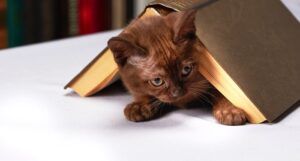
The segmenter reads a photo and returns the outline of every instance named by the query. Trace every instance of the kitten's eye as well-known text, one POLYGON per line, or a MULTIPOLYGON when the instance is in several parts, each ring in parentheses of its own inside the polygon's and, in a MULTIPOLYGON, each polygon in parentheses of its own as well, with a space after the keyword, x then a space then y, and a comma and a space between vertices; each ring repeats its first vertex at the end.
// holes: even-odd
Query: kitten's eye
POLYGON ((184 76, 188 76, 191 72, 193 68, 192 65, 187 65, 183 67, 182 72, 183 77, 184 76))
POLYGON ((156 78, 150 81, 153 86, 158 87, 164 84, 164 82, 161 78, 157 77, 159 78, 156 78))

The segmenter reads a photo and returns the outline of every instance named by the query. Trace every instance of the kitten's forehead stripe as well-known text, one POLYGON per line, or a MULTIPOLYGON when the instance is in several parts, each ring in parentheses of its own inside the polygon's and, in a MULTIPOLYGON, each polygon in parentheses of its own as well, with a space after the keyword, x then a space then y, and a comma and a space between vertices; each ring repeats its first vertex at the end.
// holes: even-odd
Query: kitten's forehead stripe
POLYGON ((166 23, 162 21, 163 22, 157 22, 156 24, 158 29, 159 28, 160 29, 158 33, 157 30, 153 30, 153 27, 146 26, 146 28, 150 29, 151 33, 149 37, 146 38, 148 38, 150 43, 152 43, 152 48, 154 53, 153 56, 157 56, 163 59, 163 66, 165 71, 168 71, 168 76, 171 80, 173 85, 177 85, 179 84, 178 75, 179 70, 178 69, 178 53, 174 50, 176 50, 176 46, 174 45, 172 40, 173 38, 172 30, 168 27, 167 27, 166 23))
POLYGON ((148 78, 159 76, 164 76, 169 78, 172 83, 177 85, 179 81, 178 74, 180 72, 179 67, 179 63, 182 63, 179 59, 179 54, 181 54, 177 51, 177 46, 173 42, 173 36, 174 34, 172 29, 166 23, 163 18, 159 19, 155 18, 150 20, 144 21, 140 21, 131 26, 129 34, 131 33, 133 38, 134 36, 135 43, 141 47, 147 49, 150 54, 145 60, 141 60, 139 63, 135 64, 138 68, 140 68, 143 74, 148 78))
POLYGON ((170 71, 173 71, 175 66, 174 65, 174 61, 173 59, 175 52, 174 53, 172 46, 171 48, 170 40, 167 40, 166 35, 165 35, 159 34, 161 35, 156 35, 155 40, 154 42, 156 47, 154 52, 157 53, 154 55, 159 56, 160 56, 164 62, 164 67, 169 69, 164 69, 168 71, 169 71, 169 76, 173 75, 174 72, 170 73, 170 71))

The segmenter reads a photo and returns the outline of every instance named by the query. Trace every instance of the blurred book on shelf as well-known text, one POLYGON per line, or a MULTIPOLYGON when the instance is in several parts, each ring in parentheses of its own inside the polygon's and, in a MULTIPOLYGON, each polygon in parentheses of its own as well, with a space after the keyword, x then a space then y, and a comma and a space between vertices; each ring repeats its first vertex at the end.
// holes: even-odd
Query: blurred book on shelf
POLYGON ((24 27, 22 21, 22 1, 20 0, 8 0, 7 3, 7 21, 8 39, 8 46, 11 47, 18 46, 24 44, 24 32, 23 34, 24 27))
MULTIPOLYGON (((112 29, 116 29, 121 28, 127 25, 134 17, 134 12, 136 4, 134 0, 112 0, 112 7, 111 11, 112 19, 112 29)), ((140 0, 142 1, 144 0, 140 0)))
POLYGON ((0 49, 3 48, 7 47, 7 36, 6 23, 5 25, 6 19, 6 1, 4 0, 0 0, 0 49))
POLYGON ((68 14, 68 22, 69 24, 68 29, 68 33, 70 36, 74 36, 78 34, 79 33, 78 18, 78 14, 79 10, 77 6, 78 6, 78 0, 68 0, 68 9, 69 7, 68 14))
POLYGON ((0 48, 13 47, 41 42, 63 38, 94 33, 102 31, 122 28, 129 24, 131 20, 139 15, 151 0, 70 0, 25 0, 27 1, 19 0, 0 0, 0 48))
POLYGON ((87 34, 96 32, 110 29, 110 7, 111 3, 110 1, 100 0, 102 1, 96 0, 79 0, 78 5, 79 3, 79 33, 82 34, 87 34))

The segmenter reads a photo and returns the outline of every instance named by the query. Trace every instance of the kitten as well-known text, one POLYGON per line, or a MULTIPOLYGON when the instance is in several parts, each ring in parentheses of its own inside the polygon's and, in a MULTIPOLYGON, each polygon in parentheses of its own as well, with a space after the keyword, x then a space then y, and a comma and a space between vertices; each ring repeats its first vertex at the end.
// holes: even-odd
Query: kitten
POLYGON ((125 116, 128 120, 137 122, 150 120, 159 117, 162 109, 169 105, 179 107, 187 107, 190 102, 201 100, 213 103, 213 114, 217 121, 226 125, 239 125, 244 124, 247 120, 244 111, 234 106, 219 93, 212 86, 198 71, 199 63, 198 55, 202 53, 206 50, 196 36, 196 29, 194 25, 195 13, 193 9, 188 11, 171 13, 166 16, 156 16, 135 20, 117 37, 113 37, 107 42, 114 55, 115 60, 118 65, 121 78, 125 86, 134 97, 135 101, 127 105, 124 111, 125 116))

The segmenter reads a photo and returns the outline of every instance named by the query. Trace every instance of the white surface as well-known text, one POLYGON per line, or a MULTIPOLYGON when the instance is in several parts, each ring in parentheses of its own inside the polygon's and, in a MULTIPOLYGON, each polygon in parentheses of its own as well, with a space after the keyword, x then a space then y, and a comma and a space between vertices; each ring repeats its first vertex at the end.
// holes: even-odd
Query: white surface
POLYGON ((164 161, 168 160, 175 161, 267 161, 300 161, 300 108, 297 109, 282 121, 276 124, 247 125, 235 127, 223 126, 216 123, 207 109, 182 110, 174 112, 160 119, 143 123, 133 123, 126 120, 123 115, 123 107, 131 101, 131 96, 125 93, 104 94, 89 98, 80 98, 69 90, 63 91, 63 86, 95 56, 105 45, 107 40, 118 33, 118 31, 77 38, 6 50, 0 51, 0 161, 65 161, 69 160, 76 161, 164 161))

